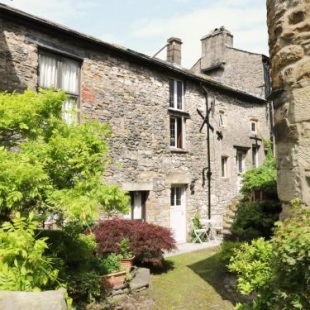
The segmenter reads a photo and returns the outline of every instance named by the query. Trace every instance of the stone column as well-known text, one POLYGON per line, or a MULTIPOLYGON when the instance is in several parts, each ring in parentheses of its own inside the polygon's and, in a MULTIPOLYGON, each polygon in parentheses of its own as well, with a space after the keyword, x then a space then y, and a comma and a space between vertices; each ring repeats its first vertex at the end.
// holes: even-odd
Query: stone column
POLYGON ((276 152, 278 175, 278 189, 279 197, 285 207, 294 198, 300 198, 305 204, 310 205, 310 0, 267 0, 267 18, 269 37, 269 47, 272 69, 272 76, 273 96, 275 111, 275 128, 276 152))

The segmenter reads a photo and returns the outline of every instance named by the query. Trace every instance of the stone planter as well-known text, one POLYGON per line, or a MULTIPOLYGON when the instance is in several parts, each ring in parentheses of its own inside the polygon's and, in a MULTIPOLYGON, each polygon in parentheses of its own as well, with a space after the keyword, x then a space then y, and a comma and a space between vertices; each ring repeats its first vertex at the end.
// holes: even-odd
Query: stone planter
POLYGON ((126 272, 130 271, 133 265, 133 261, 135 257, 134 256, 130 258, 125 258, 121 259, 120 265, 121 263, 121 269, 126 271, 126 272))
POLYGON ((123 286, 125 281, 126 275, 126 271, 119 271, 121 272, 112 273, 107 275, 101 276, 101 284, 103 288, 108 289, 119 287, 123 286))

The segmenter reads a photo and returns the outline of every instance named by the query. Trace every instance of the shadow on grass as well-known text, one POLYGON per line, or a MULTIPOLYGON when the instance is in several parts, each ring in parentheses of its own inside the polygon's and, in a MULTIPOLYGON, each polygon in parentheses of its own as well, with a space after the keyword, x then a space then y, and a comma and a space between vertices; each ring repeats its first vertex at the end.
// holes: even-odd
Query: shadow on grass
POLYGON ((157 266, 155 266, 150 263, 139 264, 139 267, 142 267, 150 269, 150 272, 155 275, 159 275, 162 274, 167 273, 172 270, 174 269, 174 262, 170 260, 167 260, 165 259, 162 264, 163 265, 157 266))
POLYGON ((218 261, 219 254, 215 254, 203 260, 197 262, 193 264, 186 266, 189 268, 212 286, 223 299, 223 300, 227 300, 234 304, 238 302, 245 302, 244 298, 238 293, 233 283, 233 276, 226 271, 225 266, 218 261))

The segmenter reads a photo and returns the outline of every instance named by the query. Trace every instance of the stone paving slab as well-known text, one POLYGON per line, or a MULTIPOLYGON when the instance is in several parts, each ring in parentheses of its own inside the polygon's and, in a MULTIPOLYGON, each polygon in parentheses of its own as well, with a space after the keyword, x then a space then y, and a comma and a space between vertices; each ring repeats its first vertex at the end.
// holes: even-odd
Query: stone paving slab
POLYGON ((179 255, 181 254, 199 250, 216 247, 220 245, 222 241, 222 239, 218 238, 206 242, 200 243, 187 243, 177 244, 177 250, 167 253, 164 254, 164 257, 169 257, 179 255))

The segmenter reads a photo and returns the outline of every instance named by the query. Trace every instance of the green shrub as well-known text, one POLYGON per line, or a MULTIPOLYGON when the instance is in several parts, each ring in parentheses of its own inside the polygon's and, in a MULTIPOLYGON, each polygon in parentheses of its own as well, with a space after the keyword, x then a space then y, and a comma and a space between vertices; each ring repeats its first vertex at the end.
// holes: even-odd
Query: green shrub
POLYGON ((217 256, 218 261, 222 266, 222 267, 226 269, 230 262, 231 257, 233 256, 235 252, 243 243, 244 242, 232 241, 226 241, 225 239, 221 245, 220 251, 219 252, 217 256))
POLYGON ((95 271, 89 270, 79 270, 72 272, 68 272, 66 275, 67 290, 69 295, 73 300, 74 304, 83 303, 87 303, 92 302, 100 298, 101 294, 100 278, 99 274, 95 271))
POLYGON ((276 170, 276 166, 275 159, 272 152, 272 146, 271 142, 264 141, 264 145, 268 149, 266 157, 264 163, 260 166, 247 171, 243 174, 243 178, 241 192, 246 198, 249 194, 255 190, 263 190, 267 194, 270 199, 278 200, 277 193, 276 170))
POLYGON ((119 254, 111 253, 107 253, 103 255, 101 260, 100 265, 101 274, 104 275, 113 273, 118 272, 121 270, 121 264, 120 264, 122 256, 119 254))
POLYGON ((127 237, 126 237, 119 243, 120 251, 121 258, 127 259, 125 258, 132 258, 134 256, 131 250, 130 249, 129 244, 130 246, 130 239, 127 237))
POLYGON ((0 290, 38 291, 50 288, 54 288, 58 286, 57 278, 58 274, 58 270, 54 268, 52 258, 48 257, 44 253, 47 248, 47 238, 43 238, 35 239, 35 230, 38 224, 34 219, 33 212, 30 213, 28 218, 23 217, 17 212, 11 223, 5 221, 0 230, 0 290))
POLYGON ((43 236, 48 237, 48 246, 47 253, 56 258, 55 261, 59 270, 59 276, 67 285, 69 296, 73 298, 74 304, 81 302, 89 302, 100 297, 100 260, 95 256, 96 243, 92 234, 87 235, 81 234, 71 226, 60 230, 42 230, 38 231, 38 236, 42 237, 43 236))
POLYGON ((277 227, 275 235, 273 239, 275 282, 281 293, 277 297, 276 302, 284 309, 290 309, 294 308, 301 309, 310 309, 310 231, 309 227, 310 223, 310 211, 309 207, 304 207, 297 199, 292 202, 291 217, 282 222, 277 223, 277 227))
POLYGON ((260 310, 271 309, 291 310, 292 309, 310 309, 310 233, 309 229, 310 217, 310 209, 303 206, 297 201, 292 201, 291 217, 282 222, 278 222, 274 237, 269 241, 265 241, 261 238, 253 241, 250 245, 243 245, 234 255, 229 265, 229 269, 238 274, 238 289, 244 294, 248 294, 252 292, 256 292, 257 296, 251 305, 240 305, 238 309, 256 309, 260 310))
POLYGON ((260 237, 264 237, 266 239, 270 239, 272 235, 274 227, 274 223, 279 219, 279 214, 281 210, 281 206, 278 201, 266 200, 267 201, 255 202, 251 202, 245 201, 240 203, 233 223, 231 229, 231 238, 234 240, 245 241, 249 241, 260 237))
POLYGON ((237 249, 232 257, 228 267, 230 271, 237 273, 239 275, 237 283, 237 287, 242 294, 246 295, 250 294, 256 290, 261 290, 270 287, 270 282, 272 269, 271 268, 271 264, 272 246, 270 242, 266 241, 262 238, 252 241, 251 244, 245 243, 243 244, 237 249))

